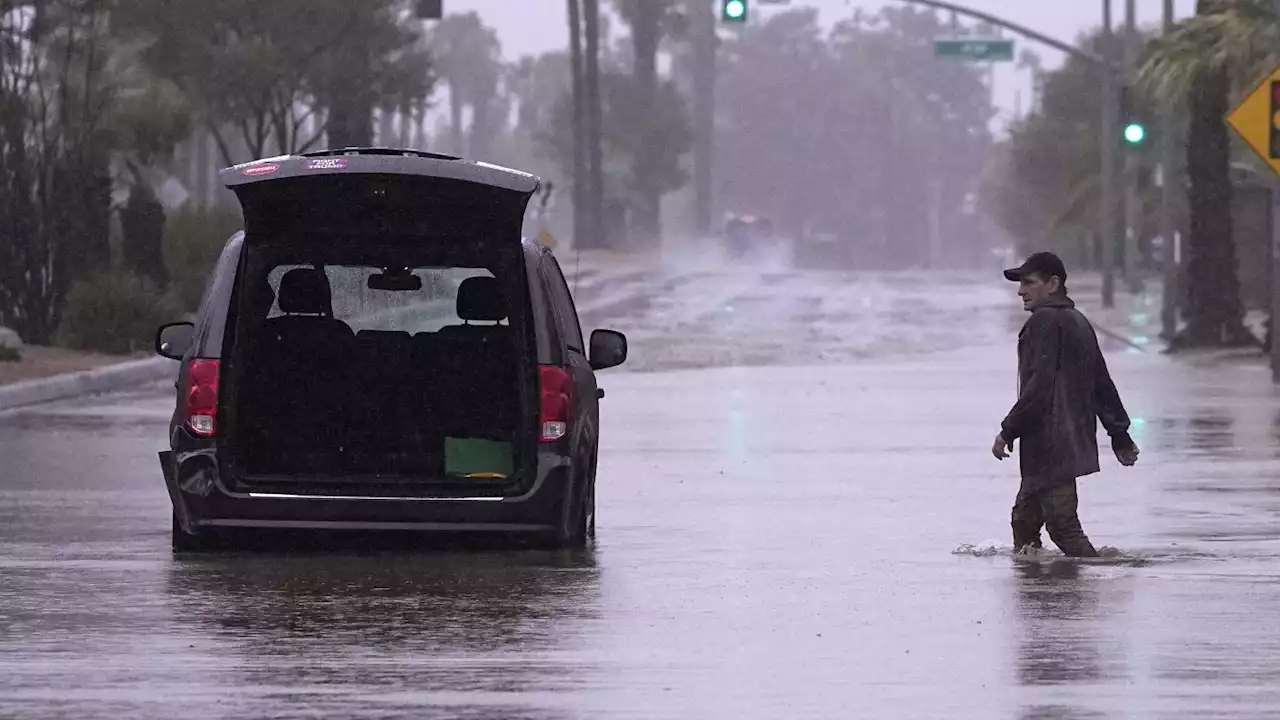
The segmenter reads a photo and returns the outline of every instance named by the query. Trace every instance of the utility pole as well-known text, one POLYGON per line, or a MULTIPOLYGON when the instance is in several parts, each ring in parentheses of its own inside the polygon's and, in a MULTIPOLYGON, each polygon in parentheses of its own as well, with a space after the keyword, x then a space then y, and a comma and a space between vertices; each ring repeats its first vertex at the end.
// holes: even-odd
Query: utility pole
POLYGON ((714 125, 718 51, 718 39, 715 14, 708 0, 691 0, 693 47, 694 166, 693 171, 694 204, 693 211, 695 231, 704 236, 710 232, 712 223, 714 125))
POLYGON ((1116 107, 1117 95, 1114 83, 1111 0, 1102 0, 1102 12, 1103 16, 1101 38, 1103 61, 1101 65, 1103 98, 1100 140, 1101 144, 1100 213, 1100 240, 1102 259, 1102 303, 1104 308, 1114 307, 1114 267, 1115 253, 1114 249, 1113 190, 1114 153, 1116 136, 1114 130, 1117 113, 1116 107))
MULTIPOLYGON (((1123 276, 1131 288, 1137 287, 1137 265, 1138 245, 1141 221, 1138 191, 1138 165, 1137 148, 1128 148, 1124 160, 1124 231, 1121 238, 1123 244, 1121 249, 1123 276)), ((1126 93, 1133 99, 1132 88, 1134 84, 1138 50, 1138 39, 1136 27, 1136 0, 1126 0, 1123 46, 1123 81, 1126 93)))
MULTIPOLYGON (((1176 115, 1165 106, 1160 120, 1158 134, 1160 161, 1161 194, 1160 203, 1160 232, 1163 239, 1163 277, 1161 315, 1161 338, 1168 342, 1177 335, 1178 286, 1178 269, 1176 251, 1177 228, 1174 216, 1174 205, 1177 189, 1174 180, 1182 175, 1177 170, 1175 137, 1176 115)), ((1163 0, 1163 32, 1167 34, 1172 30, 1174 23, 1174 0, 1163 0)), ((1279 8, 1280 0, 1274 0, 1279 8)))

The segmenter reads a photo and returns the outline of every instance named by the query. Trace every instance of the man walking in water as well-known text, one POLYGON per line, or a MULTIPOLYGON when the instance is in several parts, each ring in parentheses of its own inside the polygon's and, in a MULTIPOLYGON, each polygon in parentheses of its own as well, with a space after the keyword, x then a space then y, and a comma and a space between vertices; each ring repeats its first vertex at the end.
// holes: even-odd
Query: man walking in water
POLYGON ((1128 434, 1130 422, 1099 347, 1093 327, 1067 295, 1065 266, 1055 254, 1043 251, 1029 256, 1020 267, 1004 271, 1005 278, 1018 283, 1025 310, 1032 313, 1018 335, 1018 399, 1002 423, 991 452, 1000 461, 1009 456, 1014 441, 1021 440, 1020 464, 1021 485, 1010 517, 1016 554, 1041 549, 1040 528, 1046 526, 1051 540, 1069 557, 1096 557, 1098 553, 1082 529, 1078 516, 1077 478, 1098 472, 1097 420, 1110 436, 1114 454, 1122 465, 1133 466, 1140 452, 1128 434))

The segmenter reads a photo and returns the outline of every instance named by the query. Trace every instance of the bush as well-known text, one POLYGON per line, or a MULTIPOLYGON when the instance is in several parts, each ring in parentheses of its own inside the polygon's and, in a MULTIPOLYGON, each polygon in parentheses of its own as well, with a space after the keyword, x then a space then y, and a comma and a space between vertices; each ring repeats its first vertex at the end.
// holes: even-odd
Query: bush
POLYGON ((0 362, 20 362, 22 359, 22 355, 20 350, 6 345, 0 345, 0 362))
POLYGON ((131 272, 116 270, 102 273, 74 285, 67 296, 59 329, 59 342, 68 347, 114 354, 126 354, 151 347, 157 326, 180 317, 181 312, 170 299, 163 295, 152 281, 131 272))
POLYGON ((174 303, 184 312, 194 312, 199 306, 207 281, 228 238, 243 228, 243 222, 238 208, 200 208, 189 205, 171 214, 166 220, 163 241, 163 253, 174 303))

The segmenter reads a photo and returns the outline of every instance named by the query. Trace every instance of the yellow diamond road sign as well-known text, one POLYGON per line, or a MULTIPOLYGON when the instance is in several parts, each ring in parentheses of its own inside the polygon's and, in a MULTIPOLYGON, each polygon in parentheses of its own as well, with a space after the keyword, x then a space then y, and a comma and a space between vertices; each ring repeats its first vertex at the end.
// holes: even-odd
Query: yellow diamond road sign
POLYGON ((1238 106, 1227 115, 1226 121, 1276 174, 1280 176, 1280 65, 1277 65, 1244 99, 1238 106))

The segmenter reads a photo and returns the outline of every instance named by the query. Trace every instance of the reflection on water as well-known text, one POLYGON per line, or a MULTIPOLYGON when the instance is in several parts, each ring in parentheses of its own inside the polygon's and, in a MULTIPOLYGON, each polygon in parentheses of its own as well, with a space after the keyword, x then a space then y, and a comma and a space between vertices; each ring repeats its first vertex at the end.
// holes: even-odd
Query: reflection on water
POLYGON ((1192 416, 1188 421, 1188 435, 1186 439, 1188 447, 1200 450, 1213 451, 1219 451, 1232 448, 1235 444, 1235 438, 1232 429, 1234 422, 1233 418, 1222 414, 1215 413, 1211 414, 1192 416))
POLYGON ((1152 449, 1160 451, 1180 451, 1193 450, 1211 453, 1219 453, 1236 447, 1236 438, 1234 432, 1234 418, 1218 411, 1210 411, 1186 417, 1163 417, 1157 424, 1158 431, 1151 434, 1152 449))
POLYGON ((174 561, 166 579, 177 626, 186 626, 235 678, 222 679, 234 687, 263 688, 265 693, 318 694, 350 704, 353 695, 376 694, 382 703, 446 705, 465 713, 502 706, 502 716, 537 714, 539 694, 572 688, 580 680, 585 644, 580 642, 598 616, 599 574, 593 553, 530 552, 514 553, 455 553, 400 555, 318 555, 306 557, 241 556, 174 561), (517 702, 513 693, 529 693, 517 702))
POLYGON ((1019 720, 1095 720, 1109 717, 1105 713, 1062 705, 1044 704, 1023 708, 1019 715, 1019 720))
POLYGON ((1019 681, 1024 685, 1050 684, 1096 680, 1102 677, 1099 642, 1086 631, 1088 623, 1098 610, 1097 591, 1082 574, 1080 564, 1071 560, 1054 560, 1046 562, 1015 561, 1018 615, 1023 624, 1017 668, 1019 681))
MULTIPOLYGON (((1017 683, 1024 687, 1060 686, 1074 684, 1096 684, 1108 678, 1106 646, 1115 642, 1099 636, 1097 628, 1100 614, 1105 612, 1096 580, 1090 576, 1088 566, 1072 559, 1036 560, 1014 560, 1017 615, 1021 623, 1016 662, 1017 683)), ((1107 717, 1101 713, 1036 696, 1022 707, 1019 716, 1023 720, 1070 720, 1107 717)))

